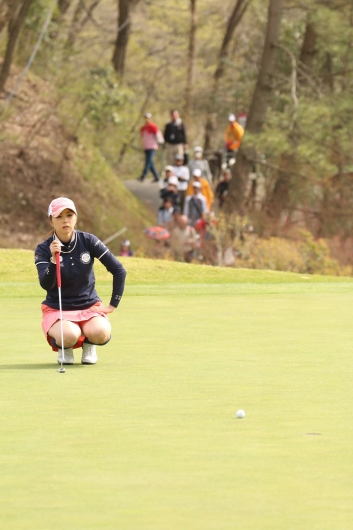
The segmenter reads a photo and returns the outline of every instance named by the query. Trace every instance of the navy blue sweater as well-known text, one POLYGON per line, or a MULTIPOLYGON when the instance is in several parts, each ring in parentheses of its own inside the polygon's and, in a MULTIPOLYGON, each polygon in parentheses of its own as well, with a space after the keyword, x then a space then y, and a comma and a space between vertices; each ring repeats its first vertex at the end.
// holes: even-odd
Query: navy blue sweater
MULTIPOLYGON (((71 242, 67 244, 62 244, 60 257, 61 261, 61 293, 63 310, 87 309, 100 300, 95 289, 95 278, 93 268, 94 259, 97 258, 113 276, 113 290, 110 305, 117 307, 123 294, 126 274, 124 267, 101 241, 94 235, 80 231, 75 231, 71 242)), ((43 303, 55 309, 59 309, 59 302, 56 278, 56 265, 50 261, 52 256, 49 247, 55 236, 50 236, 47 240, 37 246, 35 253, 35 263, 37 267, 40 286, 47 291, 47 296, 43 303)))

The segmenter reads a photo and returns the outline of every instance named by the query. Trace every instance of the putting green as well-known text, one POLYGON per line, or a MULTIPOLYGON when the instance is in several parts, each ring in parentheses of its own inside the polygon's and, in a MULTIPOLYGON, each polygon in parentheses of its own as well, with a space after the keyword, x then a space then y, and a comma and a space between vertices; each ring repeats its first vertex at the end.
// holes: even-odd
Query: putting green
MULTIPOLYGON (((192 265, 186 282, 165 278, 163 286, 155 282, 138 285, 138 276, 129 284, 120 308, 111 317, 114 336, 110 343, 98 351, 99 363, 95 366, 68 366, 66 374, 57 374, 54 355, 46 345, 40 327, 40 304, 44 292, 25 276, 22 283, 9 276, 0 285, 0 325, 2 352, 0 359, 1 432, 0 437, 0 527, 9 530, 121 529, 126 530, 216 530, 350 529, 353 518, 352 494, 353 428, 352 350, 353 332, 351 323, 353 286, 352 280, 319 282, 314 276, 293 281, 275 275, 257 282, 256 275, 239 283, 191 283, 192 265), (236 419, 236 411, 241 408, 247 413, 245 419, 236 419)), ((97 289, 108 302, 110 287, 104 280, 97 289)))

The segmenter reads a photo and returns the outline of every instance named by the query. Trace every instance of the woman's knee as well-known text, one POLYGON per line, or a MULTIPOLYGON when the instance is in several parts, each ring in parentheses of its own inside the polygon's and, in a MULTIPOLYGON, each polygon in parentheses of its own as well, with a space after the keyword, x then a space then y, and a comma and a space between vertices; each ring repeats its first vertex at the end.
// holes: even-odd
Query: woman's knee
MULTIPOLYGON (((75 324, 67 321, 63 321, 63 330, 64 344, 64 348, 69 348, 75 345, 81 335, 81 331, 79 327, 75 324)), ((55 323, 49 331, 49 335, 53 337, 57 345, 61 346, 61 328, 60 323, 55 323)))
POLYGON ((87 339, 94 344, 101 345, 106 344, 109 340, 111 335, 110 330, 104 329, 96 329, 91 332, 86 334, 87 339))
POLYGON ((111 327, 109 321, 105 319, 101 320, 98 316, 97 320, 93 319, 87 323, 84 329, 84 333, 88 340, 93 343, 98 345, 102 345, 109 341, 111 334, 111 327))

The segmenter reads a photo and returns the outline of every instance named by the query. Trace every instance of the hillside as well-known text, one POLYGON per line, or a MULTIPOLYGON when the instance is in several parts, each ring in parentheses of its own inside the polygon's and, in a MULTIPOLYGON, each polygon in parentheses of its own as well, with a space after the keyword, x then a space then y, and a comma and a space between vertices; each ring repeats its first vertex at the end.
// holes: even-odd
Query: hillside
MULTIPOLYGON (((132 240, 135 248, 144 245, 143 229, 152 223, 155 216, 130 193, 104 160, 96 148, 88 143, 86 138, 82 144, 79 137, 70 134, 61 120, 57 109, 59 101, 52 86, 30 73, 23 83, 19 93, 1 115, 0 150, 0 247, 10 247, 33 248, 48 232, 50 227, 46 219, 47 208, 50 201, 57 196, 68 196, 73 199, 77 206, 79 214, 79 229, 93 232, 103 240, 125 226, 128 228, 127 237, 132 240)), ((14 67, 7 87, 14 87, 19 71, 14 67)), ((119 242, 114 240, 111 245, 112 251, 117 251, 119 242)))

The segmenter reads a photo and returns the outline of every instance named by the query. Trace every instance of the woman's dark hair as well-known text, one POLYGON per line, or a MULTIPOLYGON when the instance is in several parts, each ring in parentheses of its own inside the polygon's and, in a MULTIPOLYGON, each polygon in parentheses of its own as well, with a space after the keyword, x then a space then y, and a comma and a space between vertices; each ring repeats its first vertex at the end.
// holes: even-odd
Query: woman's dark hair
POLYGON ((45 235, 45 240, 44 238, 43 242, 47 240, 49 237, 53 236, 55 232, 53 228, 49 233, 45 235))

